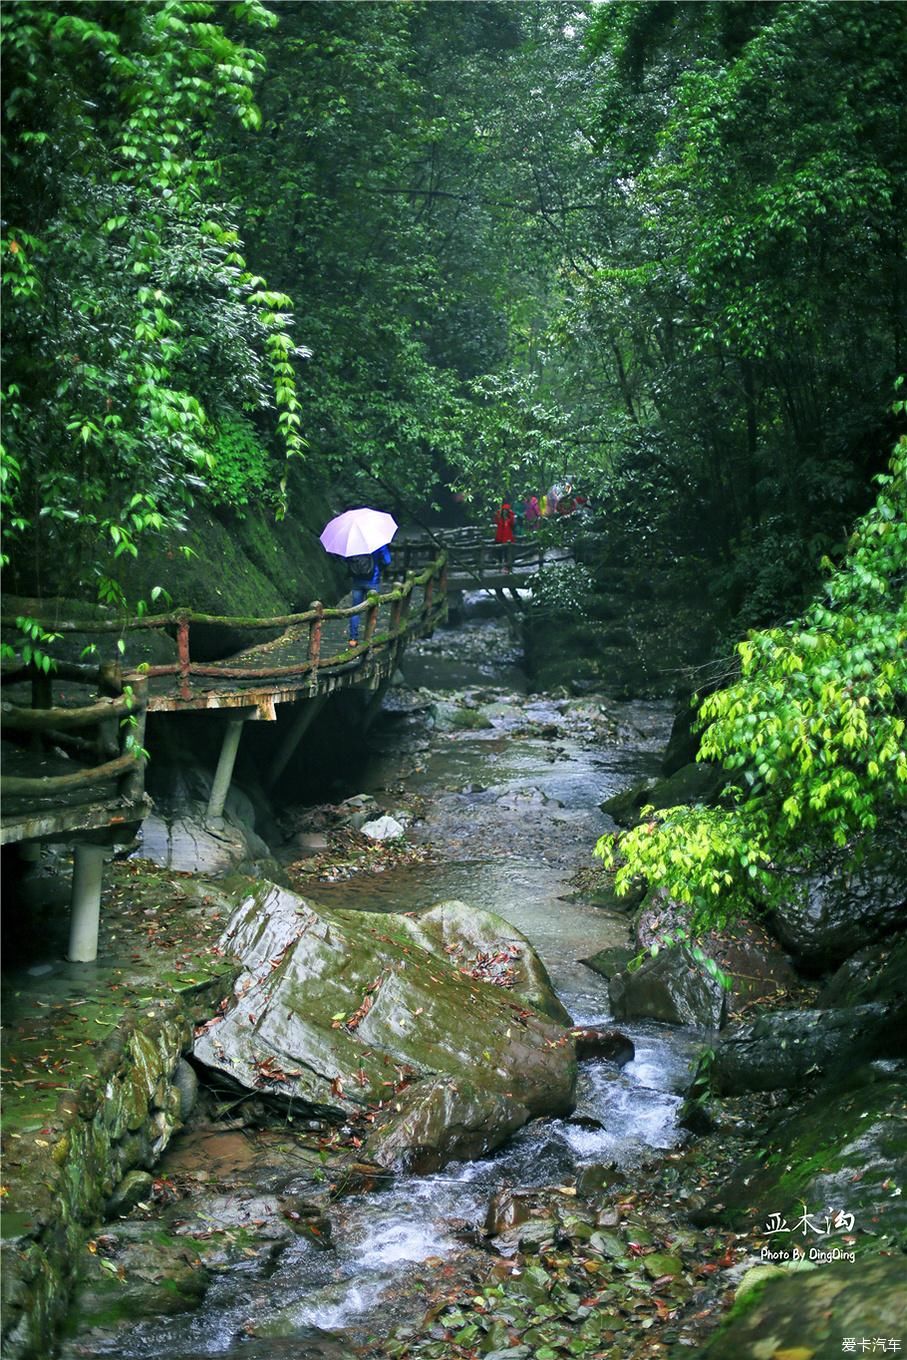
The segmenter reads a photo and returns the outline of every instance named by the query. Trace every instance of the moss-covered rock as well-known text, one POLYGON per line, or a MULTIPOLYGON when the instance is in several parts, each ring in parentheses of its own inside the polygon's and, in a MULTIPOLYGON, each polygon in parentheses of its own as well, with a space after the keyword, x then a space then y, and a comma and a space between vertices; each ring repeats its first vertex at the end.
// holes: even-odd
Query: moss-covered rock
MULTIPOLYGON (((903 1198, 903 1170, 907 1157, 907 1102, 903 1070, 884 1062, 856 1067, 845 1079, 823 1084, 804 1106, 778 1115, 762 1136, 762 1148, 743 1162, 732 1178, 716 1188, 713 1198, 700 1214, 701 1221, 721 1222, 744 1233, 760 1232, 773 1213, 782 1216, 790 1226, 803 1217, 804 1205, 823 1227, 825 1214, 852 1214, 852 1237, 874 1247, 882 1240, 907 1246, 907 1206, 903 1198)), ((835 1235, 797 1235, 800 1249, 843 1247, 840 1229, 835 1235)), ((769 1246, 791 1247, 791 1233, 769 1238, 769 1246)))
POLYGON ((341 1119, 358 1116, 372 1125, 376 1109, 389 1118, 365 1144, 364 1152, 385 1164, 426 1159, 437 1165, 474 1147, 473 1131, 481 1128, 481 1149, 487 1152, 535 1114, 567 1112, 572 1106, 576 1067, 573 1041, 567 1029, 532 1008, 545 972, 539 963, 523 964, 530 947, 514 945, 513 929, 501 921, 498 940, 488 938, 489 916, 479 913, 472 933, 465 929, 466 908, 445 906, 421 919, 318 908, 273 885, 263 885, 257 893, 242 900, 227 928, 221 946, 242 958, 245 968, 232 1009, 196 1039, 195 1054, 207 1067, 245 1087, 267 1092, 323 1117, 341 1119), (519 961, 530 998, 521 994, 514 965, 519 961))
POLYGON ((863 1339, 903 1337, 903 1258, 879 1257, 855 1262, 842 1261, 766 1280, 759 1294, 742 1305, 702 1352, 708 1360, 768 1360, 772 1357, 787 1360, 831 1360, 846 1351, 845 1338, 852 1338, 859 1349, 863 1339))

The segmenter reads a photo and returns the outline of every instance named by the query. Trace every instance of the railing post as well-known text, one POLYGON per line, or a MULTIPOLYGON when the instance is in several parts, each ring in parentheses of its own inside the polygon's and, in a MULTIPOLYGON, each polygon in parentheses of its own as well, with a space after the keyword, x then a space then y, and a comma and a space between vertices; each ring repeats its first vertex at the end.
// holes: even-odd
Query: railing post
POLYGON ((364 642, 367 648, 370 644, 376 629, 378 611, 380 604, 380 597, 372 592, 368 597, 368 610, 366 620, 364 642))
POLYGON ((189 619, 184 615, 180 615, 177 624, 177 640, 181 698, 186 699, 190 698, 190 666, 189 643, 189 619))
POLYGON ((133 710, 129 717, 135 719, 134 724, 126 719, 123 726, 124 738, 122 745, 124 755, 127 748, 127 739, 132 736, 132 748, 135 754, 135 762, 133 768, 123 777, 121 793, 128 802, 139 802, 144 794, 144 772, 145 758, 143 751, 147 713, 148 691, 148 680, 146 676, 134 676, 129 681, 132 691, 132 702, 133 710))
MULTIPOLYGON (((114 718, 99 723, 96 747, 99 760, 103 761, 121 753, 118 737, 118 720, 114 718)), ((117 662, 101 664, 98 673, 98 696, 109 697, 119 697, 123 691, 122 671, 117 662)))
POLYGON ((394 582, 393 591, 398 597, 393 600, 391 608, 390 631, 392 638, 398 635, 400 629, 400 625, 402 606, 402 582, 394 582))
POLYGON ((432 574, 426 582, 423 609, 423 617, 427 622, 430 617, 433 597, 435 584, 435 578, 432 574))
POLYGON ((324 605, 320 600, 315 600, 310 607, 316 612, 316 617, 309 622, 309 647, 310 681, 309 685, 310 693, 314 695, 318 686, 318 670, 322 640, 324 605))
POLYGON ((52 678, 51 674, 34 667, 32 672, 31 683, 32 696, 30 705, 35 709, 44 709, 52 707, 52 678))
POLYGON ((440 591, 446 598, 448 585, 448 567, 449 559, 447 553, 445 553, 441 570, 440 583, 440 591))

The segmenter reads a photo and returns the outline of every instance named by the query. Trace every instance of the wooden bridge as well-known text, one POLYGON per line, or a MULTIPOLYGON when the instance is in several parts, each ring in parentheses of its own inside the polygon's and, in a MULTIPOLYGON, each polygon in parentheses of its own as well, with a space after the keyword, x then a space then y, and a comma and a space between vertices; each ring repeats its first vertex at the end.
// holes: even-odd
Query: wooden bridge
POLYGON ((408 639, 428 635, 446 615, 450 594, 478 588, 516 594, 520 583, 558 552, 531 543, 510 545, 503 552, 476 530, 463 530, 394 544, 395 568, 405 579, 357 606, 327 607, 316 601, 303 613, 263 618, 208 615, 185 610, 133 618, 43 619, 45 627, 76 645, 96 646, 106 635, 115 641, 120 660, 91 665, 60 660, 48 670, 20 662, 2 669, 3 697, 0 715, 4 739, 0 844, 20 843, 24 857, 37 854, 39 841, 73 841, 75 852, 69 958, 88 962, 96 956, 103 854, 116 841, 130 840, 151 806, 144 790, 145 724, 148 712, 229 711, 207 810, 208 819, 221 818, 244 725, 249 720, 275 721, 277 704, 290 703, 295 711, 284 741, 264 780, 268 785, 278 778, 331 693, 357 685, 379 694, 392 676, 408 639), (193 638, 214 628, 266 634, 265 638, 222 660, 193 660, 193 638), (353 651, 348 644, 349 618, 359 614, 361 642, 353 651), (136 654, 175 650, 175 658, 136 662, 136 654))

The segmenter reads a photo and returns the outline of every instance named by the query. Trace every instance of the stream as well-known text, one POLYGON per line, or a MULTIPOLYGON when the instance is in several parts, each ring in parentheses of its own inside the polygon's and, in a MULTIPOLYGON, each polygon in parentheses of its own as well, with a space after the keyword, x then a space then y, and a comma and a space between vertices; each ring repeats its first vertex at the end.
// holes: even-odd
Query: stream
MULTIPOLYGON (((578 1025, 609 1023, 608 982, 579 961, 602 948, 627 944, 627 918, 597 907, 570 883, 579 868, 591 866, 594 841, 612 824, 598 808, 603 799, 657 770, 673 717, 668 702, 529 696, 507 625, 476 598, 463 623, 411 649, 404 666, 406 687, 391 690, 370 739, 371 759, 354 792, 372 793, 392 812, 395 797, 412 809, 407 839, 431 849, 430 861, 399 864, 332 882, 314 880, 301 889, 318 903, 377 911, 407 911, 453 897, 498 913, 527 935, 541 956, 562 1001, 578 1025)), ((576 1114, 571 1119, 535 1121, 485 1161, 449 1165, 437 1175, 398 1177, 385 1189, 340 1199, 329 1206, 334 1250, 323 1251, 304 1238, 295 1239, 267 1268, 253 1259, 216 1276, 199 1310, 141 1323, 93 1351, 129 1358, 274 1355, 332 1356, 394 1325, 396 1296, 411 1279, 442 1268, 464 1252, 463 1225, 482 1225, 490 1198, 500 1187, 560 1184, 587 1164, 612 1162, 629 1169, 680 1140, 675 1115, 700 1035, 655 1024, 622 1026, 636 1046, 635 1059, 622 1069, 601 1060, 581 1065, 576 1114), (256 1337, 274 1341, 238 1341, 252 1318, 256 1337)))

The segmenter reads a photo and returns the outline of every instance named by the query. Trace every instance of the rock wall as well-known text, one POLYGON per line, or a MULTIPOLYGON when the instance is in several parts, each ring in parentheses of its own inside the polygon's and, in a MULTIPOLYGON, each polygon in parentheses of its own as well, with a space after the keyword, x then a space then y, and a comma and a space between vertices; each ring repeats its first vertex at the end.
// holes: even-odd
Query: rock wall
POLYGON ((191 1047, 195 1022, 207 1013, 223 985, 220 980, 196 991, 190 999, 157 1004, 143 1016, 141 1026, 123 1021, 99 1052, 97 1074, 62 1096, 58 1108, 60 1131, 55 1138, 28 1144, 27 1164, 16 1166, 11 1154, 6 1157, 6 1175, 15 1177, 15 1191, 4 1214, 2 1252, 2 1353, 5 1360, 45 1360, 54 1353, 54 1337, 64 1318, 89 1229, 106 1211, 115 1213, 122 1200, 123 1183, 138 1169, 149 1171, 189 1112, 194 1096, 194 1074, 181 1056, 191 1047))

